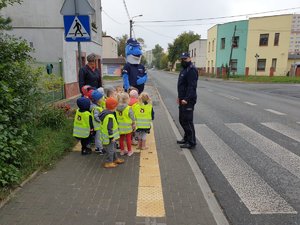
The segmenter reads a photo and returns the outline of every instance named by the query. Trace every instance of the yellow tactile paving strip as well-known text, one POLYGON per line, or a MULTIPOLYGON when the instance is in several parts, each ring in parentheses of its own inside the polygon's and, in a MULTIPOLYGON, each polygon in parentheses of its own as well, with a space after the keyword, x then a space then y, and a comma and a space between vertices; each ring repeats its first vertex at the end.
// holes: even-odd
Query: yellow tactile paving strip
POLYGON ((138 188, 137 211, 137 217, 165 217, 165 212, 161 181, 160 173, 155 141, 153 125, 151 131, 147 138, 146 144, 149 148, 146 150, 141 150, 140 155, 140 160, 139 183, 138 188))

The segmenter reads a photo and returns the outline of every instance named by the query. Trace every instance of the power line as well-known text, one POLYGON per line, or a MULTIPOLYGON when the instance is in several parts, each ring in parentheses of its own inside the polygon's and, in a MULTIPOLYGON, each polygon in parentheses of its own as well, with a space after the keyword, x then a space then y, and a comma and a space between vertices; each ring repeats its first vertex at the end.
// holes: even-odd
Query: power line
POLYGON ((145 27, 140 25, 136 25, 136 27, 139 27, 146 30, 156 34, 160 36, 166 37, 172 39, 173 41, 174 37, 171 37, 157 32, 145 27))
POLYGON ((229 16, 215 17, 205 18, 189 19, 171 20, 162 20, 144 21, 136 21, 136 23, 160 23, 171 22, 169 23, 178 22, 182 22, 195 21, 212 20, 221 19, 230 18, 246 16, 251 16, 260 14, 271 13, 285 11, 289 10, 293 10, 300 9, 300 7, 292 7, 294 8, 289 8, 276 10, 260 12, 254 13, 244 14, 229 16))
POLYGON ((121 25, 123 25, 127 23, 122 23, 117 21, 112 17, 108 14, 102 9, 102 12, 109 18, 113 21, 121 25))

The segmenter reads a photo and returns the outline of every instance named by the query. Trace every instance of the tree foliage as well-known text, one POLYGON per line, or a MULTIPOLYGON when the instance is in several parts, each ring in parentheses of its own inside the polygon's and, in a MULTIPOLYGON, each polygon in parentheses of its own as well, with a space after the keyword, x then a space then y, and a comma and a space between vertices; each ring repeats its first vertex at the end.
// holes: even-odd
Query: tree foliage
POLYGON ((163 48, 158 44, 156 44, 154 48, 153 50, 152 48, 153 59, 154 57, 152 64, 153 62, 153 64, 156 68, 161 69, 160 64, 161 59, 163 54, 163 48))
POLYGON ((200 39, 200 35, 196 34, 192 31, 188 31, 190 32, 185 32, 179 35, 173 42, 173 43, 168 45, 168 51, 169 55, 168 56, 169 60, 173 65, 179 57, 182 52, 188 52, 189 47, 189 43, 190 44, 196 40, 198 40, 200 39))
MULTIPOLYGON (((10 22, 11 24, 11 19, 9 18, 3 18, 0 14, 0 30, 7 30, 11 29, 10 22)), ((21 0, 0 0, 0 11, 3 8, 8 7, 6 6, 11 5, 15 3, 21 3, 21 0)))

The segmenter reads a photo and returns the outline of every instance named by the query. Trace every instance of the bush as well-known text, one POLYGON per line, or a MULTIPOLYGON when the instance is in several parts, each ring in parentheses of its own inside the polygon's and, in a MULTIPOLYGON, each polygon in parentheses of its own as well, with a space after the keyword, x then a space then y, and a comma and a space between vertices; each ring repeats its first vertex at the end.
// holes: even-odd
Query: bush
POLYGON ((66 119, 65 110, 60 108, 56 108, 52 106, 44 106, 41 111, 39 117, 38 121, 38 125, 42 127, 48 127, 55 130, 55 129, 59 129, 63 127, 66 119))

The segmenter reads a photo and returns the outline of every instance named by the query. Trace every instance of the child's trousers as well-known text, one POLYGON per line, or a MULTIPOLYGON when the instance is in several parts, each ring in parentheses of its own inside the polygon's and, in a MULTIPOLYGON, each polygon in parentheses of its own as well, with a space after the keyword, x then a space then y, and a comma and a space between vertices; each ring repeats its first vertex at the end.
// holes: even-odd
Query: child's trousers
POLYGON ((127 146, 127 150, 130 151, 131 151, 132 133, 128 133, 130 134, 121 134, 120 137, 119 141, 120 145, 120 150, 123 151, 124 151, 125 148, 124 144, 125 138, 126 140, 127 146))
POLYGON ((106 155, 106 162, 111 162, 115 161, 118 157, 117 158, 116 146, 116 142, 111 142, 107 145, 105 145, 106 155))
POLYGON ((100 139, 100 132, 102 131, 98 130, 97 129, 95 136, 95 144, 96 148, 100 149, 99 150, 103 149, 103 147, 102 143, 100 139))

